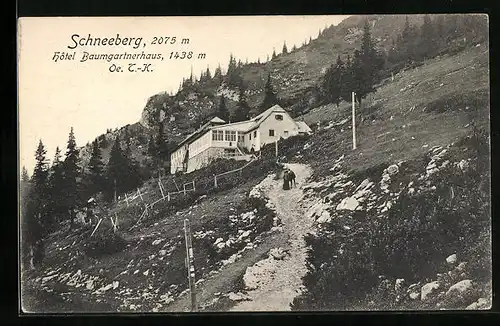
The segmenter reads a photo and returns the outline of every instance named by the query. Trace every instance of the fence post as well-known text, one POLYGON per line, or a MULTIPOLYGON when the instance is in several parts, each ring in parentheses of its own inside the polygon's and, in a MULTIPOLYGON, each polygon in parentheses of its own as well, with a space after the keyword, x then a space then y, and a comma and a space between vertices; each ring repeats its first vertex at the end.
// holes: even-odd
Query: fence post
POLYGON ((194 265, 194 257, 192 243, 192 238, 190 225, 190 221, 187 219, 185 219, 184 222, 185 241, 186 249, 186 261, 188 276, 190 295, 191 293, 191 312, 197 312, 196 297, 195 270, 194 265))
POLYGON ((217 177, 218 176, 214 175, 214 187, 217 188, 217 177))

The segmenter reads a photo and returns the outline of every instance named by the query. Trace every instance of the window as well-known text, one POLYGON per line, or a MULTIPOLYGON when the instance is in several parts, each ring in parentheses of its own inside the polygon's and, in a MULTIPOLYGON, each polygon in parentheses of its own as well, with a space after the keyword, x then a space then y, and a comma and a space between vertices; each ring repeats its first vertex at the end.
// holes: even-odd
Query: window
POLYGON ((225 134, 225 140, 228 141, 236 141, 236 131, 226 131, 225 134))
POLYGON ((269 136, 272 136, 270 137, 274 136, 274 131, 275 130, 271 129, 269 131, 269 136))
POLYGON ((243 136, 240 132, 238 135, 238 142, 244 142, 244 134, 243 136))
POLYGON ((283 120, 283 115, 279 114, 276 114, 275 117, 276 120, 283 120))
POLYGON ((252 134, 250 132, 249 136, 249 140, 253 139, 252 138, 252 134))
POLYGON ((221 130, 213 130, 212 133, 212 140, 217 141, 221 141, 225 140, 223 138, 223 131, 221 130))
POLYGON ((285 130, 284 132, 284 136, 288 136, 289 132, 288 134, 288 131, 285 130))
POLYGON ((258 137, 257 136, 257 131, 254 131, 254 138, 258 137))

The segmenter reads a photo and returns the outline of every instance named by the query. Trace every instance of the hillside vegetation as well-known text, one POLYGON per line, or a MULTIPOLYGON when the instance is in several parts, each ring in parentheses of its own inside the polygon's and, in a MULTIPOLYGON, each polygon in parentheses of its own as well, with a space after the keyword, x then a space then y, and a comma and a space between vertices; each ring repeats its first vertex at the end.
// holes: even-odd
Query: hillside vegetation
MULTIPOLYGON (((295 193, 294 207, 303 207, 314 224, 306 238, 307 273, 303 278, 303 287, 290 308, 294 310, 331 310, 484 309, 491 306, 491 238, 489 133, 489 47, 486 41, 456 43, 432 58, 410 63, 381 77, 375 91, 357 105, 357 149, 352 150, 351 103, 324 104, 317 87, 327 67, 331 66, 337 54, 358 47, 365 16, 353 16, 340 24, 322 31, 319 37, 291 53, 280 55, 266 63, 253 63, 240 67, 241 76, 248 86, 249 103, 256 105, 269 72, 275 70, 272 78, 281 100, 289 101, 287 108, 312 127, 313 135, 291 137, 279 142, 280 161, 302 164, 313 172, 295 193), (308 103, 300 110, 291 110, 296 97, 308 103)), ((107 163, 115 137, 138 167, 136 171, 144 182, 128 190, 128 197, 139 188, 142 197, 127 205, 121 192, 117 201, 107 203, 97 217, 118 217, 117 232, 106 218, 93 234, 96 223, 52 230, 45 239, 45 258, 37 270, 25 269, 23 275, 23 306, 30 311, 167 311, 173 307, 185 307, 187 288, 183 223, 188 218, 192 225, 197 284, 205 299, 216 298, 202 309, 228 310, 245 295, 244 266, 265 254, 259 247, 286 246, 282 222, 277 216, 287 212, 278 210, 259 188, 262 183, 277 185, 279 174, 273 144, 265 146, 257 159, 242 170, 219 179, 215 188, 214 175, 241 167, 245 162, 219 160, 190 174, 158 175, 160 156, 147 150, 160 118, 165 117, 160 128, 168 140, 181 139, 212 113, 220 95, 224 92, 230 111, 237 105, 234 89, 211 81, 195 84, 186 81, 177 95, 159 94, 152 97, 145 108, 142 121, 98 137, 103 161, 107 163), (160 199, 159 180, 170 193, 180 190, 185 183, 195 182, 196 190, 159 201, 144 214, 144 205, 160 199), (217 294, 203 288, 213 277, 234 265, 230 278, 218 281, 217 294)), ((405 17, 369 16, 373 37, 380 49, 388 49, 404 28, 405 17)), ((80 153, 84 167, 88 164, 91 148, 84 148, 80 153)), ((411 16, 411 23, 422 24, 423 16, 411 16)))

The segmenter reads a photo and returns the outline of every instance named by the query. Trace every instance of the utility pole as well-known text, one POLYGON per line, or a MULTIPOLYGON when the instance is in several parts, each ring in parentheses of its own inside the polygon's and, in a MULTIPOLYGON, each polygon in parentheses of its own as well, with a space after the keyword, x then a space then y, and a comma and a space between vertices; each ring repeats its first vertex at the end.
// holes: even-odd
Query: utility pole
POLYGON ((185 239, 186 247, 186 265, 188 273, 189 288, 191 297, 191 312, 197 312, 196 297, 195 280, 194 257, 192 245, 192 239, 191 234, 190 223, 189 219, 185 219, 184 222, 185 239))
POLYGON ((352 134, 353 146, 353 150, 355 150, 357 148, 356 143, 356 131, 355 112, 355 92, 352 92, 352 134))

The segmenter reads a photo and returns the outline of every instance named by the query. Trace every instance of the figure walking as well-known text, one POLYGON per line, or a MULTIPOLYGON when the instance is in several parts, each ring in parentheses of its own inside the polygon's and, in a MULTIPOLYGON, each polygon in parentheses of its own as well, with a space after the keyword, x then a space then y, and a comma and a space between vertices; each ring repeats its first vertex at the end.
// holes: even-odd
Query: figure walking
POLYGON ((283 174, 283 190, 288 190, 290 189, 289 176, 288 172, 286 169, 283 174))
POLYGON ((290 185, 291 186, 296 187, 296 180, 295 182, 296 176, 292 170, 288 169, 287 169, 289 177, 290 185))

